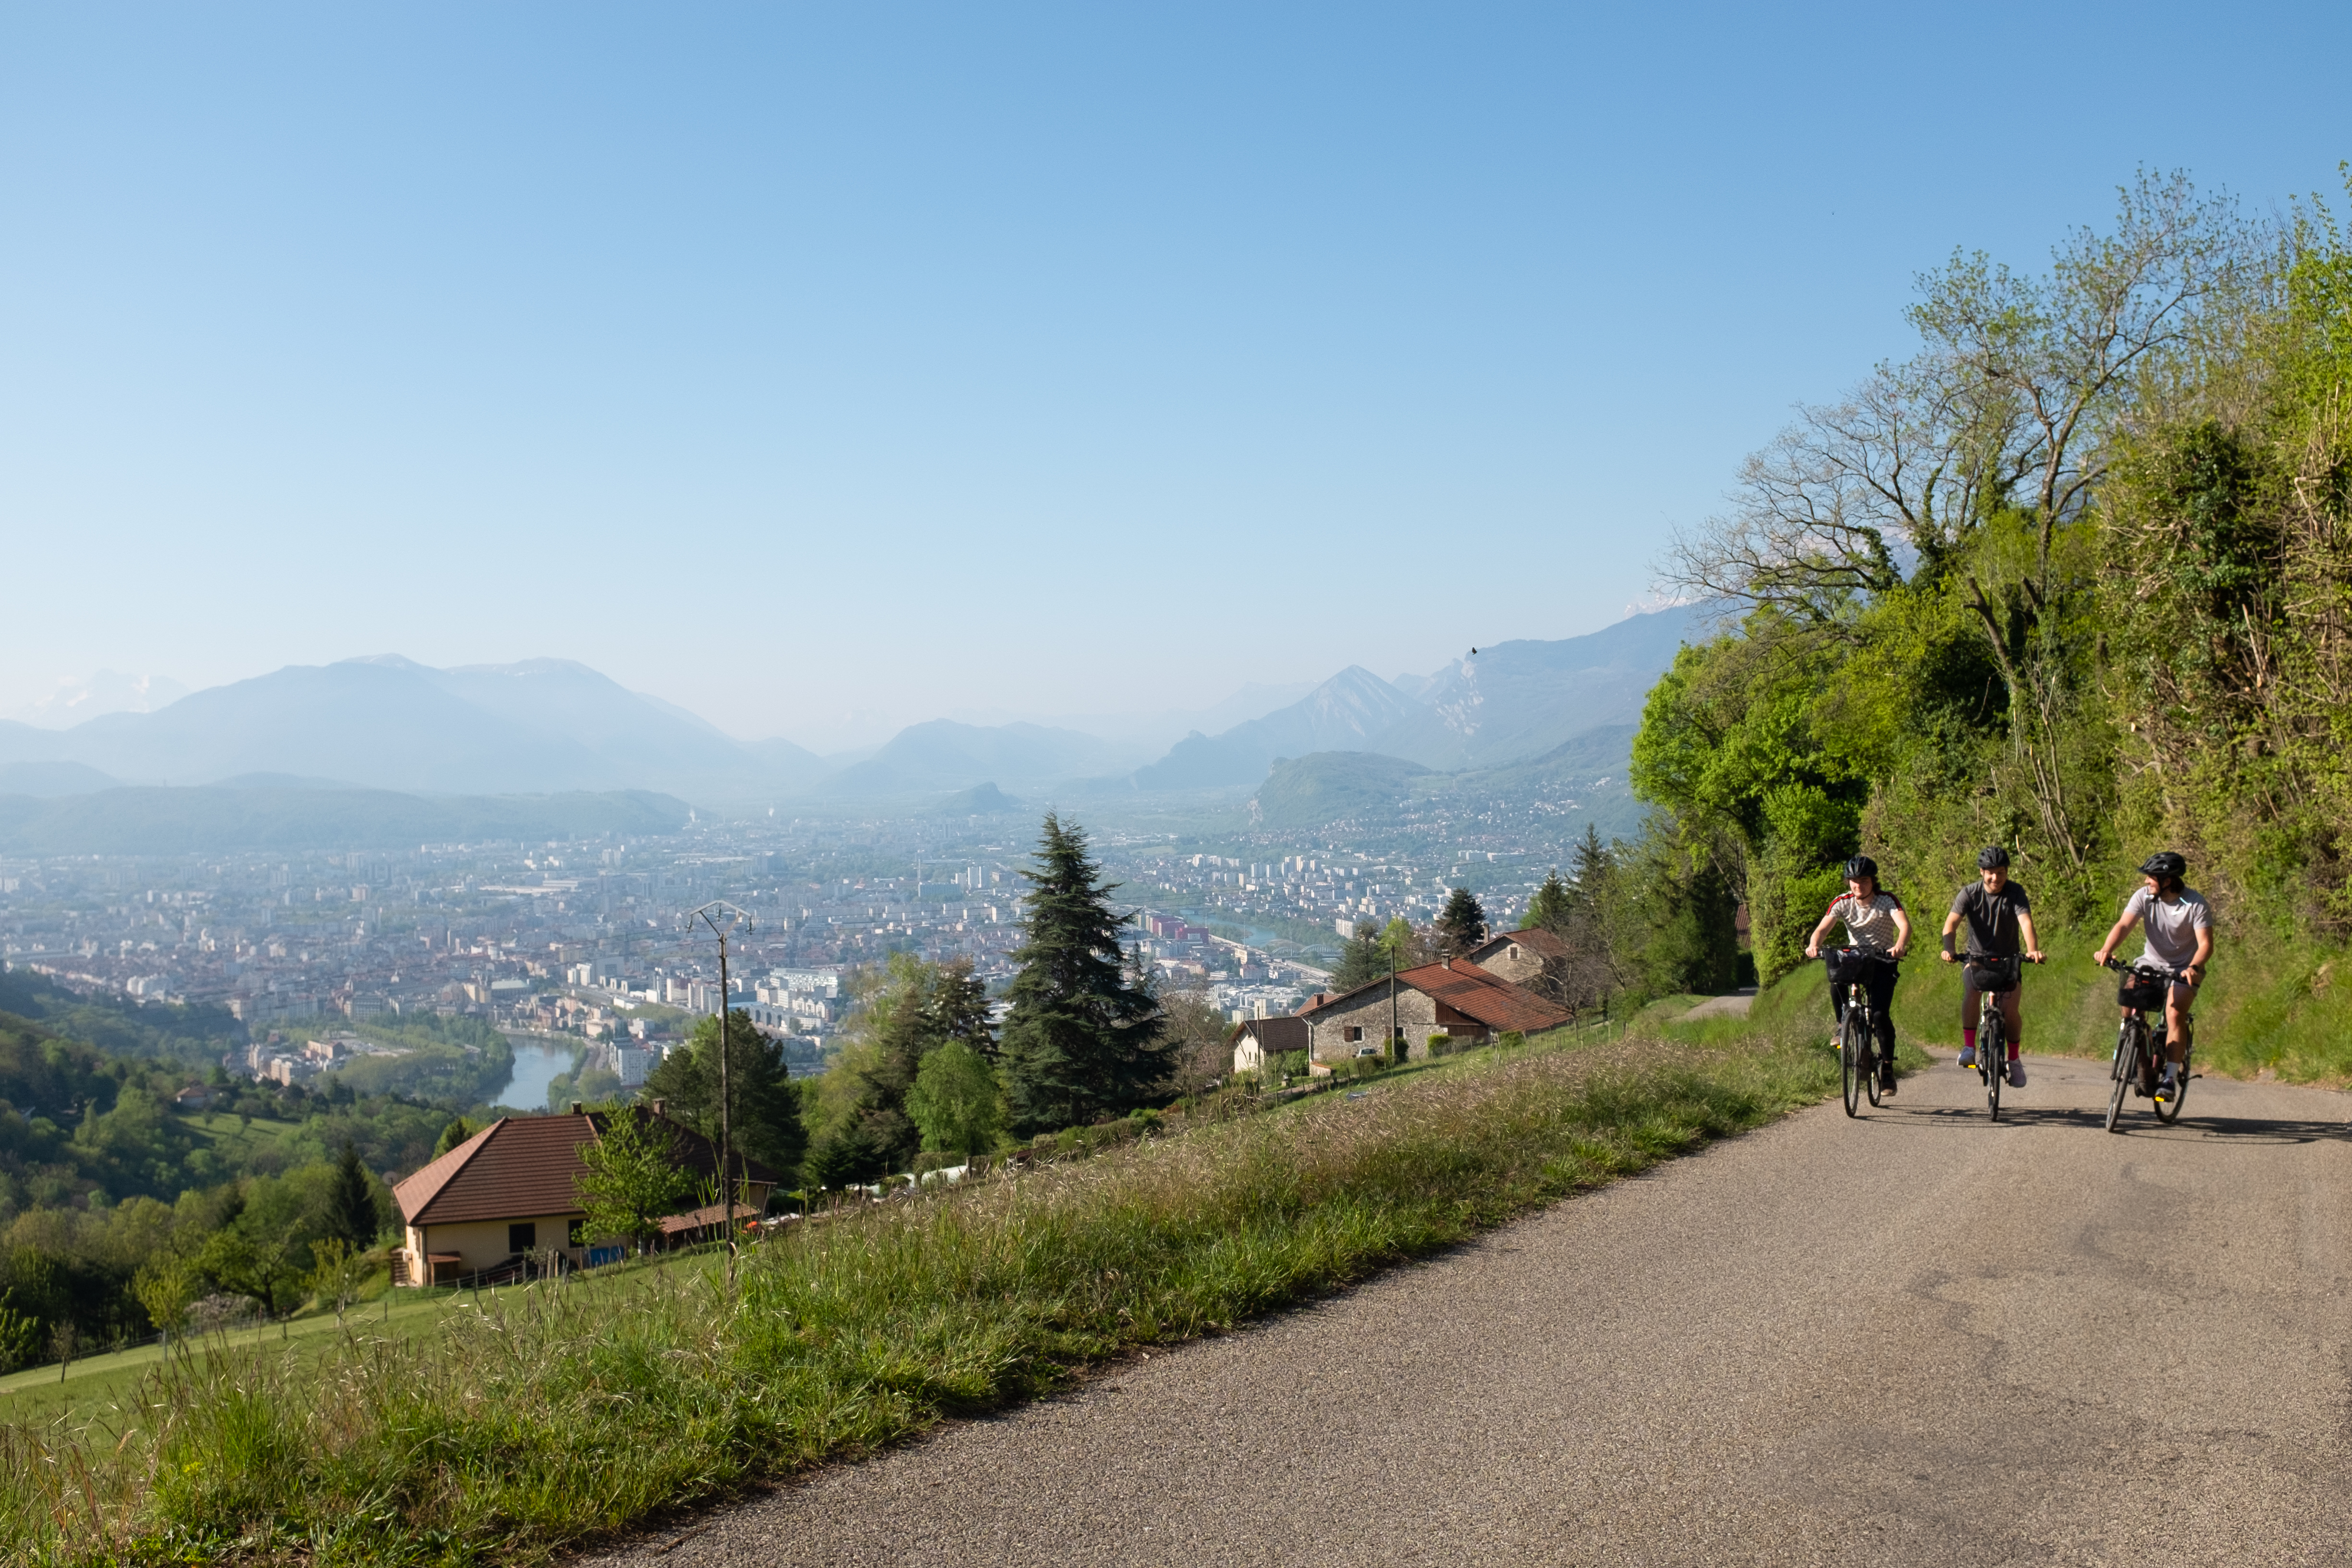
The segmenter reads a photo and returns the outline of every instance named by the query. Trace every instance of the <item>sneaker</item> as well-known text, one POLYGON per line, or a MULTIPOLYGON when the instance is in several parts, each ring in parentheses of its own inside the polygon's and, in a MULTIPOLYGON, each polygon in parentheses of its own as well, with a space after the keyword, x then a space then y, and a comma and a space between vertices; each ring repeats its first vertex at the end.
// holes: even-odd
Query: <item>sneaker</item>
POLYGON ((2153 1097, 2159 1101, 2168 1101, 2173 1097, 2175 1086, 2175 1068, 2169 1064, 2166 1064, 2153 1097))
POLYGON ((1975 1046, 1964 1046, 1959 1054, 1958 1065, 1963 1068, 1973 1068, 1977 1063, 1977 1053, 1975 1046))
POLYGON ((1880 1089, 1883 1097, 1892 1097, 1896 1093, 1897 1080, 1890 1067, 1882 1070, 1880 1077, 1880 1089))
POLYGON ((2027 1080, 2021 1059, 2012 1058, 2008 1063, 2008 1082, 2010 1087, 2019 1089, 2025 1087, 2027 1080))

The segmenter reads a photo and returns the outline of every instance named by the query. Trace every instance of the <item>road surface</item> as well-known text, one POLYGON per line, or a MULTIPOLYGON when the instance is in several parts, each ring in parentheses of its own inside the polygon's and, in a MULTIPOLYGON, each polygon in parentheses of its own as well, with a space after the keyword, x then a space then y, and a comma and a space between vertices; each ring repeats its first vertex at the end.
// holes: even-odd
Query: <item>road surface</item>
POLYGON ((994 1419, 961 1423, 866 1464, 838 1467, 599 1561, 688 1564, 1900 1563, 2341 1564, 2352 1561, 2352 1396, 2347 1396, 2347 1244, 2352 1242, 2352 1097, 2272 1085, 2200 1079, 2174 1129, 2136 1111, 2124 1136, 2101 1131, 2105 1063, 2040 1058, 1992 1126, 1975 1078, 1944 1058, 1859 1122, 1829 1105, 1516 1224, 1473 1246, 1256 1328, 1124 1364, 1069 1395, 994 1419))

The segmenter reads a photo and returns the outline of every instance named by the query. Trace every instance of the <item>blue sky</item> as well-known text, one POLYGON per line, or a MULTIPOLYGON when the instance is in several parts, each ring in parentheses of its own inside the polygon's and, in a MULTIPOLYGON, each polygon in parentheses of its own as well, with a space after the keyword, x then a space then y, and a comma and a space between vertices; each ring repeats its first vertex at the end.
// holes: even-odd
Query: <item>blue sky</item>
POLYGON ((2352 144, 2352 7, 1580 8, 1567 6, 47 5, 0 5, 1 711, 101 666, 204 683, 383 650, 440 664, 569 656, 751 735, 845 739, 849 721, 1205 707, 1242 683, 1433 668, 1473 644, 1592 631, 1643 597, 1664 531, 1704 516, 1796 400, 1826 398, 1905 343, 1912 277, 1963 245, 2033 266, 2068 225, 2103 222, 2135 167, 2183 168, 2263 212, 2338 182, 2352 144))

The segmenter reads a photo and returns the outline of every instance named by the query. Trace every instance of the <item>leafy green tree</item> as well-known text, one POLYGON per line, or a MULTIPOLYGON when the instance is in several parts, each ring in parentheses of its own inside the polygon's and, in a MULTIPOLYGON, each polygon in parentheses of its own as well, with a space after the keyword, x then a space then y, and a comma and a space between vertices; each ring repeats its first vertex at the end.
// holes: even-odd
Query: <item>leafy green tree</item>
POLYGON ((1024 943, 1013 955, 1021 966, 1012 984, 1003 1047, 1005 1087, 1015 1132, 1024 1135, 1099 1121, 1140 1105, 1164 1085, 1170 1067, 1157 1000, 1126 971, 1118 933, 1123 923, 1109 905, 1116 885, 1100 882, 1082 830, 1049 813, 1028 879, 1033 889, 1024 896, 1024 943))
POLYGON ((924 1058, 907 1100, 908 1113, 920 1131, 923 1149, 971 1156, 993 1150, 1004 1128, 1003 1092, 989 1060, 961 1040, 950 1039, 924 1058))
POLYGON ((39 1341, 40 1320, 31 1314, 17 1310, 11 1304, 15 1289, 0 1289, 0 1375, 16 1370, 30 1359, 39 1341))
POLYGON ((457 1148, 480 1130, 462 1117, 452 1118, 442 1131, 434 1149, 433 1157, 436 1159, 457 1148))
POLYGON ((920 1130, 907 1104, 926 1058, 950 1041, 961 1044, 986 1061, 997 1055, 984 986, 973 977, 968 959, 934 965, 908 953, 898 953, 878 973, 863 976, 853 986, 858 997, 845 1045, 817 1088, 820 1124, 810 1152, 810 1171, 821 1185, 861 1182, 909 1166, 923 1142, 920 1130))
POLYGON ((368 1265, 363 1252, 352 1247, 340 1236, 332 1236, 312 1244, 313 1267, 304 1281, 318 1300, 331 1304, 340 1319, 344 1315, 365 1277, 368 1265))
POLYGON ((586 1171, 575 1181, 578 1200, 585 1212, 584 1227, 592 1237, 621 1240, 641 1247, 660 1233, 660 1219, 677 1211, 694 1193, 694 1181, 679 1162, 675 1135, 665 1119, 631 1108, 605 1116, 598 1138, 583 1145, 580 1155, 586 1171))
POLYGON ((346 1140, 328 1194, 325 1226, 329 1237, 339 1238, 352 1254, 362 1253, 373 1245, 379 1232, 379 1216, 372 1182, 358 1155, 354 1142, 346 1140))
POLYGON ((270 1317, 279 1317, 303 1278, 292 1260, 296 1238, 289 1232, 256 1235, 243 1222, 215 1234, 205 1241, 195 1260, 199 1269, 225 1289, 257 1300, 270 1317))
POLYGON ((1459 956, 1486 940, 1486 923, 1484 910, 1475 898, 1467 889, 1454 888, 1436 923, 1439 941, 1447 956, 1459 956))
MULTIPOLYGON (((781 1043, 761 1036, 745 1010, 734 1009, 726 1015, 725 1030, 732 1149, 766 1163, 788 1176, 800 1166, 808 1146, 800 1098, 791 1082, 781 1043)), ((719 1129, 719 1018, 705 1016, 698 1023, 689 1039, 654 1069, 639 1095, 640 1102, 664 1099, 667 1113, 716 1144, 719 1129)))
POLYGON ((132 1285, 133 1294, 156 1329, 169 1335, 180 1332, 188 1310, 202 1293, 204 1283, 203 1275, 190 1259, 169 1255, 150 1259, 139 1268, 132 1285))

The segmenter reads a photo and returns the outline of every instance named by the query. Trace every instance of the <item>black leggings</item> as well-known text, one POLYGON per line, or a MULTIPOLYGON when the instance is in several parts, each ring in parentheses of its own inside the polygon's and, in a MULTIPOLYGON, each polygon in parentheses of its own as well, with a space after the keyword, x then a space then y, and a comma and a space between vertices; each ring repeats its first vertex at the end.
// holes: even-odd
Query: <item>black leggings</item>
MULTIPOLYGON (((1895 1047, 1895 1033, 1891 1013, 1891 1000, 1899 974, 1892 963, 1872 963, 1864 969, 1862 981, 1870 1005, 1874 1026, 1883 1057, 1891 1061, 1895 1047)), ((1846 1005, 1846 986, 1840 984, 1832 986, 1834 1018, 1842 1025, 1846 1005)))

